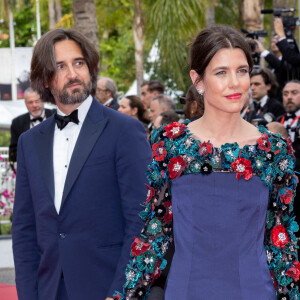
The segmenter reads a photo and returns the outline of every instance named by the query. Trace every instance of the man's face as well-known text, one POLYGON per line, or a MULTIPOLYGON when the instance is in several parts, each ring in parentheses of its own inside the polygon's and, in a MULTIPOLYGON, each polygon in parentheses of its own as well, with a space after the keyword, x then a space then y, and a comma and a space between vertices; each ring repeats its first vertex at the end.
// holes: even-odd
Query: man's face
POLYGON ((251 77, 250 82, 251 82, 250 85, 251 90, 253 99, 259 101, 265 96, 266 96, 271 86, 270 84, 266 85, 264 82, 263 77, 260 75, 255 75, 251 77))
POLYGON ((25 103, 28 110, 31 115, 35 118, 40 117, 44 109, 44 105, 40 98, 40 96, 35 92, 27 92, 25 95, 25 103))
POLYGON ((143 102, 145 109, 148 109, 150 107, 151 101, 154 97, 158 95, 158 93, 157 91, 153 91, 153 92, 148 91, 148 85, 146 85, 141 88, 141 101, 143 102))
POLYGON ((300 107, 300 85, 296 83, 292 82, 286 84, 282 92, 283 98, 283 104, 286 111, 286 112, 291 113, 296 112, 300 107))
POLYGON ((66 105, 72 105, 77 103, 81 103, 91 94, 91 85, 89 69, 78 44, 72 40, 63 40, 54 44, 55 52, 55 57, 57 69, 56 74, 50 86, 50 90, 53 95, 56 102, 66 105))
POLYGON ((97 83, 96 94, 96 98, 103 104, 108 100, 111 98, 111 91, 107 90, 106 87, 106 80, 104 79, 99 79, 97 83))
POLYGON ((153 100, 155 101, 151 101, 150 106, 149 119, 150 117, 151 122, 154 122, 157 117, 158 117, 161 112, 162 112, 160 107, 159 102, 158 100, 153 100))

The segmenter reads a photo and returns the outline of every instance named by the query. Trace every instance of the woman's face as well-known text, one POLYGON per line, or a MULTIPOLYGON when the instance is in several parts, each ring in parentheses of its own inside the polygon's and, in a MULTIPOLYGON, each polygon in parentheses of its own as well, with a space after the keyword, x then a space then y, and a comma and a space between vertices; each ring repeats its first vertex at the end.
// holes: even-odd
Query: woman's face
POLYGON ((118 111, 122 113, 126 114, 130 116, 135 116, 136 114, 136 109, 132 109, 130 106, 130 100, 126 98, 123 98, 119 104, 119 107, 118 111))
MULTIPOLYGON (((196 85, 198 89, 202 89, 205 103, 205 111, 214 110, 230 113, 236 113, 241 111, 243 107, 247 97, 250 84, 249 67, 246 57, 243 51, 238 48, 225 48, 218 51, 211 60, 206 68, 204 77, 196 85)), ((190 73, 193 83, 197 82, 198 74, 192 69, 190 73)))

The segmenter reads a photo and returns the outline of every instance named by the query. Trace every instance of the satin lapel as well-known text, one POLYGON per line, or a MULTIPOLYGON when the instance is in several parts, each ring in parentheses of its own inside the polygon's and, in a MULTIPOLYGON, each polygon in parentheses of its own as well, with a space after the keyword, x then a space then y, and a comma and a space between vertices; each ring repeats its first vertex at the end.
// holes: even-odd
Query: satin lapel
POLYGON ((103 131, 109 118, 103 118, 103 109, 99 103, 94 99, 93 102, 87 115, 84 122, 77 141, 71 158, 70 165, 67 175, 65 183, 63 195, 62 200, 62 206, 71 189, 79 174, 86 161, 96 142, 103 131))
POLYGON ((43 175, 44 181, 47 187, 51 197, 54 202, 54 183, 53 160, 53 145, 54 131, 55 121, 53 117, 52 117, 47 120, 41 123, 39 130, 35 131, 34 134, 35 142, 43 175))

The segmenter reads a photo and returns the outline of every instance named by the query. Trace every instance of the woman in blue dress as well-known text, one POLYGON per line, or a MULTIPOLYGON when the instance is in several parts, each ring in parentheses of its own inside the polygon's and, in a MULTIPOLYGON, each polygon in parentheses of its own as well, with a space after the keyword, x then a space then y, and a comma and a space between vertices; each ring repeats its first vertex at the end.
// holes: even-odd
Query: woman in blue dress
POLYGON ((298 289, 295 282, 299 280, 300 268, 297 256, 296 241, 294 233, 298 228, 293 215, 293 201, 297 179, 293 172, 295 160, 290 142, 278 135, 267 131, 264 127, 255 127, 241 118, 240 114, 247 97, 250 81, 249 77, 253 64, 248 44, 238 32, 226 26, 216 26, 201 31, 191 46, 190 55, 190 76, 199 93, 204 97, 205 111, 203 117, 195 121, 182 124, 174 123, 161 127, 153 136, 153 160, 149 167, 148 176, 149 181, 148 194, 141 216, 145 222, 145 226, 140 236, 135 238, 131 252, 132 258, 126 270, 126 281, 123 291, 115 292, 114 299, 146 299, 152 285, 166 265, 165 254, 169 245, 174 242, 175 250, 165 289, 165 300, 203 299, 248 300, 300 299, 298 289))

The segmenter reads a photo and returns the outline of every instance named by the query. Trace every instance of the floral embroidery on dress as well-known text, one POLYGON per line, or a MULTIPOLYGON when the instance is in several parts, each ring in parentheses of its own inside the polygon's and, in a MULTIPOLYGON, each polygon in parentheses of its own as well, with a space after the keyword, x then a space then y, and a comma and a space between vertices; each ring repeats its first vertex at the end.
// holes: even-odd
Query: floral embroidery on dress
POLYGON ((151 137, 151 142, 153 146, 153 159, 147 174, 151 187, 147 186, 148 194, 141 217, 146 223, 139 238, 135 238, 131 250, 132 259, 126 268, 126 281, 123 291, 114 293, 114 299, 124 300, 131 299, 145 299, 149 292, 151 285, 158 277, 167 264, 164 257, 169 244, 173 243, 172 206, 171 186, 172 180, 187 174, 209 174, 216 171, 225 172, 235 172, 237 180, 249 180, 256 174, 269 189, 269 201, 265 225, 265 238, 264 242, 267 260, 276 291, 277 299, 300 299, 299 291, 295 283, 300 278, 300 264, 298 260, 296 238, 294 234, 299 228, 293 213, 293 200, 298 180, 294 173, 295 158, 290 140, 285 140, 280 135, 271 133, 263 126, 257 127, 262 134, 255 145, 246 145, 241 149, 237 143, 227 143, 219 148, 214 148, 210 142, 201 142, 194 138, 187 128, 188 121, 184 124, 176 122, 155 130, 151 137))

